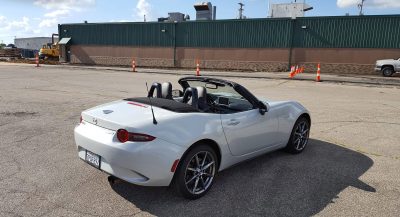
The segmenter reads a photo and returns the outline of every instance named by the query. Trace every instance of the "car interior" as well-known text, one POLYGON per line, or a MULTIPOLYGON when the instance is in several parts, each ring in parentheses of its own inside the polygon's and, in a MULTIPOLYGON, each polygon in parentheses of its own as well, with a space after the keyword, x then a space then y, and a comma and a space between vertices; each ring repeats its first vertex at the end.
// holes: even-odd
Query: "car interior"
POLYGON ((247 100, 243 97, 237 94, 227 92, 219 91, 219 89, 224 88, 226 89, 225 84, 213 83, 208 83, 200 82, 195 85, 203 85, 201 86, 191 86, 187 88, 183 91, 179 90, 173 90, 171 82, 160 83, 156 82, 152 84, 148 93, 148 97, 166 99, 190 105, 194 108, 202 112, 209 113, 221 113, 225 114, 234 113, 250 110, 255 107, 247 100))

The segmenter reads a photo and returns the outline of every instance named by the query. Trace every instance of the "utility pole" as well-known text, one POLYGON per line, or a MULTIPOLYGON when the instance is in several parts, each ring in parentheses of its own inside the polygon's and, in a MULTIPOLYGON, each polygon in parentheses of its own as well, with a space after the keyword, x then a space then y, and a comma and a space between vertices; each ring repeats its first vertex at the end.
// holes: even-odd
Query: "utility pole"
POLYGON ((144 13, 144 22, 146 22, 146 15, 144 13))
POLYGON ((361 16, 364 15, 363 12, 363 8, 364 2, 367 0, 361 0, 361 3, 358 4, 358 8, 360 9, 359 15, 361 16))
POLYGON ((243 10, 244 12, 243 6, 246 6, 241 2, 237 4, 241 5, 240 6, 239 11, 239 19, 243 19, 243 10))

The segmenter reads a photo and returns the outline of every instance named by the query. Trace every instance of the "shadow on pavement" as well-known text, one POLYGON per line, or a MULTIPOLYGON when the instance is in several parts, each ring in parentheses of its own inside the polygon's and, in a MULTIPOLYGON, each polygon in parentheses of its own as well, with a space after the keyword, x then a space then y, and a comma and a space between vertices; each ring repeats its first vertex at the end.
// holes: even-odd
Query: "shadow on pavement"
POLYGON ((362 154, 331 143, 311 139, 307 148, 304 152, 298 155, 292 155, 279 151, 267 154, 219 173, 216 182, 210 191, 204 197, 194 201, 184 199, 176 195, 171 189, 164 187, 142 187, 123 182, 113 185, 113 190, 142 210, 158 216, 296 216, 310 216, 318 213, 334 200, 341 191, 350 186, 369 192, 375 192, 374 188, 357 179, 373 165, 373 161, 368 157, 362 154))

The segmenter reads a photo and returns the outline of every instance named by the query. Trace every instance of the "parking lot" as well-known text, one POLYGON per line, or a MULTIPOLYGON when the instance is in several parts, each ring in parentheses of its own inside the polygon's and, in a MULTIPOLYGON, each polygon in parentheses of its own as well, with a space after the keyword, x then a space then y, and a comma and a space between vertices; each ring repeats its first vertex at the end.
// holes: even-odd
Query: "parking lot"
POLYGON ((171 189, 164 187, 140 187, 123 182, 110 186, 107 180, 108 175, 91 167, 78 158, 73 136, 74 126, 78 123, 81 111, 100 104, 123 98, 146 95, 145 83, 171 81, 176 89, 179 75, 135 73, 119 71, 58 66, 36 68, 30 65, 21 66, 0 64, 0 216, 133 216, 283 216, 400 216, 400 87, 380 85, 343 84, 339 83, 253 78, 228 78, 245 86, 256 95, 273 100, 297 100, 310 110, 312 117, 311 139, 308 147, 301 155, 292 155, 279 151, 265 155, 231 168, 219 174, 215 184, 208 194, 199 200, 189 201, 175 195, 171 189))

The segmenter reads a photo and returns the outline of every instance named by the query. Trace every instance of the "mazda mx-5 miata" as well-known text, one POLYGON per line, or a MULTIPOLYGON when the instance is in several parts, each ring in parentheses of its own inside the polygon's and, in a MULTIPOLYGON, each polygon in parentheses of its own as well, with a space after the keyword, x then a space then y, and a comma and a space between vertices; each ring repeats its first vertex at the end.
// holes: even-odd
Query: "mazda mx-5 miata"
POLYGON ((309 113, 300 103, 292 101, 270 101, 257 98, 244 87, 234 82, 220 79, 205 77, 184 77, 179 80, 182 89, 172 90, 172 83, 153 83, 146 97, 128 98, 95 107, 82 112, 80 124, 75 128, 75 138, 80 158, 95 167, 115 177, 137 185, 148 186, 173 186, 182 196, 192 199, 198 198, 206 194, 213 184, 218 172, 238 163, 278 149, 283 149, 291 153, 301 153, 307 145, 310 131, 311 121, 309 113))

